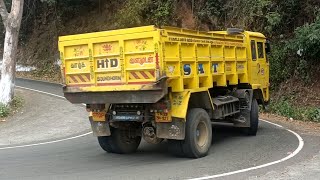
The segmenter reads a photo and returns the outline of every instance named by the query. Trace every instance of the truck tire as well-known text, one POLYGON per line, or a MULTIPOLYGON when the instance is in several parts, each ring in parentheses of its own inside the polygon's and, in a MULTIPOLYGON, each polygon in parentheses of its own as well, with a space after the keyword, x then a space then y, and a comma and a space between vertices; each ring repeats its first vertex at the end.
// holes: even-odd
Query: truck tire
POLYGON ((141 136, 131 137, 129 137, 127 131, 122 129, 114 128, 111 127, 111 136, 104 136, 98 137, 98 141, 102 149, 109 153, 125 154, 132 153, 136 151, 141 141, 141 136))
POLYGON ((186 123, 186 134, 185 139, 181 141, 177 140, 169 140, 169 149, 174 155, 192 158, 199 158, 203 157, 207 155, 211 146, 212 136, 212 127, 209 115, 204 109, 199 108, 195 108, 188 111, 186 123))
POLYGON ((256 136, 258 130, 259 118, 259 107, 256 99, 253 99, 252 101, 250 115, 250 127, 244 128, 244 133, 249 136, 256 136))

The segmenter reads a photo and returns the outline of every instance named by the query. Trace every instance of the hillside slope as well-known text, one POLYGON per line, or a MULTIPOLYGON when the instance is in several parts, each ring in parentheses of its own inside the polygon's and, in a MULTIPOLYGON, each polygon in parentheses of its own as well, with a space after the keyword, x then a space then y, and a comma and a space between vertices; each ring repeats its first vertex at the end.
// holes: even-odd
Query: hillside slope
MULTIPOLYGON (((270 57, 271 69, 271 82, 273 90, 273 109, 284 108, 283 112, 277 112, 292 118, 297 107, 307 107, 313 108, 311 114, 320 120, 319 82, 320 58, 320 17, 319 12, 320 2, 295 0, 286 1, 272 0, 231 0, 227 2, 219 0, 201 0, 196 2, 192 0, 165 0, 161 1, 151 0, 131 0, 123 1, 117 0, 113 1, 103 0, 80 0, 76 1, 70 0, 61 1, 57 0, 28 0, 25 5, 26 10, 23 18, 18 59, 19 63, 37 67, 37 71, 31 75, 43 78, 52 78, 59 79, 60 71, 56 64, 58 58, 57 41, 59 35, 74 34, 154 24, 159 26, 168 25, 192 29, 209 30, 219 30, 231 27, 239 27, 249 30, 262 32, 271 39, 273 46, 273 51, 270 57), (297 55, 297 51, 303 54, 297 55)), ((297 118, 304 119, 306 113, 301 112, 297 118)))

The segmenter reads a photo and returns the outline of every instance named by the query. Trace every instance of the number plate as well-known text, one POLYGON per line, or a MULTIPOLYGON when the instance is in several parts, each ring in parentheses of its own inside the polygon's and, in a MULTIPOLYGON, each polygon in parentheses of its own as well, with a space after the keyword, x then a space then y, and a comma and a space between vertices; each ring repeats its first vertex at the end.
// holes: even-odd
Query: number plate
POLYGON ((104 121, 107 119, 105 118, 106 112, 92 112, 92 117, 93 121, 104 121))
POLYGON ((171 122, 172 121, 171 116, 167 113, 155 113, 155 118, 156 122, 171 122))

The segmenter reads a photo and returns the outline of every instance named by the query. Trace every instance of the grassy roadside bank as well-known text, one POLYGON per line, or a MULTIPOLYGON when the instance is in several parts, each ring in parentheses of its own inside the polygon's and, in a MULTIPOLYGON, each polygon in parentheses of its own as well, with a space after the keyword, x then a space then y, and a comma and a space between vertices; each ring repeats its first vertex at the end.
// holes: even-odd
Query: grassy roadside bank
POLYGON ((9 106, 6 106, 2 104, 0 104, 0 119, 1 121, 5 121, 4 118, 5 118, 16 113, 23 107, 24 103, 24 102, 23 98, 19 95, 18 95, 16 96, 15 96, 13 100, 10 104, 9 106))
POLYGON ((271 101, 269 106, 265 112, 278 115, 283 116, 289 119, 291 118, 295 120, 308 121, 310 121, 320 123, 320 108, 318 107, 313 107, 311 106, 307 107, 294 105, 294 103, 284 98, 279 99, 271 101))

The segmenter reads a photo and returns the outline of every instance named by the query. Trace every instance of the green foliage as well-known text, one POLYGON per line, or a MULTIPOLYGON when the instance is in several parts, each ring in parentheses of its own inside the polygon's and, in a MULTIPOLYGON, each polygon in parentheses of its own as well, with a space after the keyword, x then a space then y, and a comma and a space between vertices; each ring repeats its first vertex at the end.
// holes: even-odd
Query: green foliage
POLYGON ((267 21, 267 25, 265 26, 265 30, 268 34, 272 34, 272 32, 275 28, 279 26, 282 20, 282 15, 280 13, 276 12, 270 12, 268 13, 267 13, 265 17, 266 17, 267 21))
POLYGON ((154 0, 127 0, 123 5, 119 12, 116 16, 116 23, 117 28, 133 27, 136 26, 147 25, 154 24, 158 26, 166 25, 170 24, 170 20, 172 20, 173 7, 174 1, 172 0, 164 0, 160 1, 154 0))
POLYGON ((142 25, 146 25, 145 21, 144 21, 142 12, 146 11, 145 10, 145 7, 149 6, 151 4, 151 0, 141 0, 133 1, 127 0, 129 1, 126 1, 121 9, 120 9, 118 14, 116 14, 116 23, 117 28, 133 27, 136 26, 142 25))
POLYGON ((269 106, 269 111, 276 114, 290 118, 292 118, 298 120, 309 121, 320 122, 320 108, 312 107, 297 107, 293 105, 290 99, 286 98, 282 98, 277 100, 272 100, 269 106))
POLYGON ((40 2, 48 3, 50 5, 54 5, 57 1, 58 0, 40 0, 40 2))
POLYGON ((2 104, 0 104, 0 118, 3 118, 8 116, 10 111, 8 107, 9 106, 6 106, 2 104))
POLYGON ((198 7, 198 9, 196 13, 196 16, 201 23, 204 23, 209 24, 210 27, 217 27, 221 26, 221 22, 219 21, 219 17, 221 17, 224 13, 223 5, 224 5, 222 0, 207 0, 203 5, 203 6, 198 7))
POLYGON ((204 24, 213 29, 224 29, 230 27, 238 27, 250 30, 259 31, 264 33, 273 38, 279 38, 276 36, 283 35, 289 37, 296 27, 301 26, 307 22, 312 22, 315 18, 319 9, 320 4, 319 1, 312 1, 290 0, 283 1, 275 0, 230 0, 226 1, 218 0, 210 0, 206 1, 201 1, 194 4, 195 14, 198 20, 198 24, 204 24))
POLYGON ((282 16, 274 9, 275 3, 271 0, 232 0, 228 1, 216 0, 210 0, 198 5, 197 4, 195 9, 197 10, 196 15, 201 24, 205 23, 209 25, 210 28, 219 29, 224 29, 228 27, 236 27, 258 31, 272 32, 273 28, 277 26, 281 22, 282 16))
POLYGON ((294 32, 294 36, 290 40, 280 41, 274 44, 270 58, 270 76, 272 84, 275 86, 289 78, 294 76, 303 80, 308 84, 311 80, 311 74, 315 67, 319 66, 320 58, 320 16, 318 16, 314 22, 310 24, 307 24, 297 28, 294 32))
POLYGON ((272 45, 272 52, 269 57, 270 61, 270 76, 272 88, 274 88, 279 84, 287 79, 293 74, 294 64, 293 62, 292 64, 290 58, 287 57, 288 51, 286 47, 285 49, 286 43, 287 42, 280 42, 272 45))
MULTIPOLYGON (((271 39, 273 52, 270 56, 270 69, 271 83, 274 87, 292 77, 297 77, 302 79, 307 83, 311 81, 312 73, 312 68, 319 66, 320 48, 320 16, 316 17, 319 13, 320 1, 285 0, 287 1, 273 0, 203 0, 199 1, 191 0, 182 1, 172 0, 127 0, 123 1, 117 0, 113 1, 101 0, 25 0, 24 15, 20 35, 21 45, 25 45, 32 33, 41 34, 46 26, 55 23, 56 29, 52 28, 48 34, 52 34, 61 35, 69 25, 69 21, 79 20, 77 27, 87 23, 86 14, 92 12, 97 13, 97 19, 105 13, 98 14, 96 10, 99 8, 99 12, 112 7, 115 13, 110 13, 106 23, 103 29, 123 28, 154 24, 159 26, 168 25, 184 24, 179 21, 191 21, 185 24, 195 23, 195 27, 201 27, 212 30, 225 29, 229 27, 239 27, 248 30, 261 32, 271 39), (188 18, 181 17, 177 13, 188 7, 194 13, 188 18), (296 53, 301 51, 301 57, 296 53), (189 19, 194 17, 194 21, 189 19)), ((36 54, 41 56, 29 57, 28 55, 27 59, 41 59, 41 61, 34 63, 46 69, 53 63, 52 51, 47 52, 40 49, 36 54), (47 55, 49 65, 43 62, 47 55)), ((85 28, 86 32, 90 30, 95 31, 101 30, 96 24, 89 28, 85 28)), ((10 7, 11 0, 5 0, 6 4, 10 7)), ((4 31, 0 24, 0 31, 4 31)), ((80 30, 74 33, 83 32, 80 30)), ((0 36, 4 37, 4 32, 0 36)))
POLYGON ((12 113, 13 113, 23 106, 24 101, 21 97, 17 96, 16 95, 8 106, 6 106, 2 104, 0 104, 0 118, 4 118, 11 114, 12 113))
POLYGON ((22 107, 24 103, 24 99, 23 98, 19 96, 15 96, 10 104, 10 108, 13 110, 16 110, 22 107))
POLYGON ((306 109, 306 114, 307 118, 315 122, 320 122, 320 108, 311 108, 307 110, 306 109))
POLYGON ((297 28, 294 33, 295 35, 294 39, 291 40, 289 46, 291 49, 296 51, 300 50, 301 52, 301 59, 303 59, 311 63, 316 63, 320 62, 320 48, 319 50, 320 44, 320 16, 317 16, 316 21, 310 24, 306 24, 302 26, 297 28))
POLYGON ((173 6, 174 2, 173 0, 169 0, 161 1, 154 0, 152 4, 149 5, 148 10, 146 10, 146 19, 154 24, 158 26, 167 25, 171 23, 170 21, 174 20, 175 19, 171 19, 173 11, 173 6), (150 12, 149 16, 148 13, 148 12, 150 12))
POLYGON ((290 104, 287 100, 282 99, 280 100, 275 102, 271 102, 270 107, 270 111, 280 115, 285 116, 289 118, 294 118, 294 119, 298 118, 299 114, 297 111, 297 109, 290 104))

